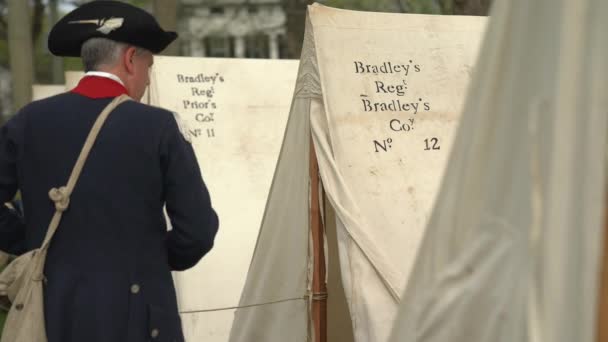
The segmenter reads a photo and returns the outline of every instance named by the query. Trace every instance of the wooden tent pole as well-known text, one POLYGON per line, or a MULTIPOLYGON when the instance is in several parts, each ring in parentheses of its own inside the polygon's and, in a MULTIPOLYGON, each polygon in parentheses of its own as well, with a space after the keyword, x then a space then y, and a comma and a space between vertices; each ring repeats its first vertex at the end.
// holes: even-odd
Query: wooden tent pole
POLYGON ((310 218, 310 227, 312 235, 313 245, 313 263, 312 300, 312 318, 313 318, 315 342, 326 342, 327 332, 327 298, 326 275, 326 268, 324 248, 324 229, 321 215, 320 200, 320 188, 319 169, 313 142, 311 137, 310 144, 310 160, 309 165, 311 199, 309 212, 310 218))
POLYGON ((597 342, 608 342, 608 264, 608 201, 605 205, 604 220, 604 227, 603 250, 602 254, 600 280, 598 304, 597 329, 597 342))

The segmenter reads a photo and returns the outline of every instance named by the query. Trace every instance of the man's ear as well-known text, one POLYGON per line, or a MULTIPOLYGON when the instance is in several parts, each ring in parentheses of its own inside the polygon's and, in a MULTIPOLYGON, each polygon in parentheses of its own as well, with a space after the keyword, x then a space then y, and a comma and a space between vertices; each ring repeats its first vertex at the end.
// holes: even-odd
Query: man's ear
POLYGON ((136 47, 131 46, 126 49, 124 54, 123 56, 123 60, 126 70, 128 74, 132 74, 133 73, 135 68, 134 63, 134 58, 137 50, 136 47))

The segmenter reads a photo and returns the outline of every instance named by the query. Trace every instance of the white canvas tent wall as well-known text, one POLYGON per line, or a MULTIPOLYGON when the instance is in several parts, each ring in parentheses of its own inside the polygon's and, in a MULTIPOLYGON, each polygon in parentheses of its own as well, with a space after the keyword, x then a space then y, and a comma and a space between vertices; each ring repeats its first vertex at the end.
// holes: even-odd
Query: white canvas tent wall
POLYGON ((84 72, 80 71, 67 71, 64 73, 65 79, 65 87, 67 91, 69 91, 76 87, 81 78, 84 76, 84 72))
POLYGON ((32 101, 43 99, 52 96, 60 94, 66 91, 65 85, 50 85, 34 84, 32 87, 32 101))
POLYGON ((219 216, 220 227, 213 250, 194 268, 174 275, 186 341, 226 342, 245 279, 253 251, 285 128, 297 72, 297 61, 283 60, 257 60, 168 57, 156 57, 151 76, 150 103, 179 113, 189 134, 214 206, 219 216))
POLYGON ((497 0, 493 15, 444 182, 409 283, 392 338, 392 342, 595 342, 597 299, 606 188, 608 57, 607 30, 608 2, 601 0, 497 0))
POLYGON ((284 140, 253 260, 231 333, 231 342, 270 341, 312 341, 310 314, 312 257, 309 226, 310 194, 309 181, 309 144, 312 134, 324 189, 336 215, 341 272, 356 342, 370 342, 387 340, 420 238, 433 202, 459 114, 485 22, 485 18, 369 13, 338 10, 313 4, 308 11, 308 19, 296 89, 284 140))

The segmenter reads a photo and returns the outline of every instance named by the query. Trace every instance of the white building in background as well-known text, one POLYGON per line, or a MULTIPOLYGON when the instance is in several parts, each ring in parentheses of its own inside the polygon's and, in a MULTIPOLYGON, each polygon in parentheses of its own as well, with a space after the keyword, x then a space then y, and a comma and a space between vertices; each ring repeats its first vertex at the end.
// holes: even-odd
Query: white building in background
POLYGON ((182 21, 177 25, 180 33, 182 55, 187 56, 257 58, 269 58, 274 59, 286 57, 286 16, 281 5, 281 0, 181 0, 181 15, 182 21))

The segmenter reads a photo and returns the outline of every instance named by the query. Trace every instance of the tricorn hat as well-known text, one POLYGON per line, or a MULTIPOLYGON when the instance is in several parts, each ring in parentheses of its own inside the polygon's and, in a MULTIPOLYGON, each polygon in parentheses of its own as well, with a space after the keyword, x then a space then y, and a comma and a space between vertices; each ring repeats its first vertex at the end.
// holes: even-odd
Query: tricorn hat
POLYGON ((154 53, 159 53, 177 38, 177 33, 163 30, 153 16, 144 10, 129 4, 117 1, 92 1, 81 6, 66 15, 53 26, 48 38, 48 47, 51 53, 57 56, 80 57, 82 43, 91 38, 98 37, 108 38, 115 41, 122 42, 144 48, 154 53))

